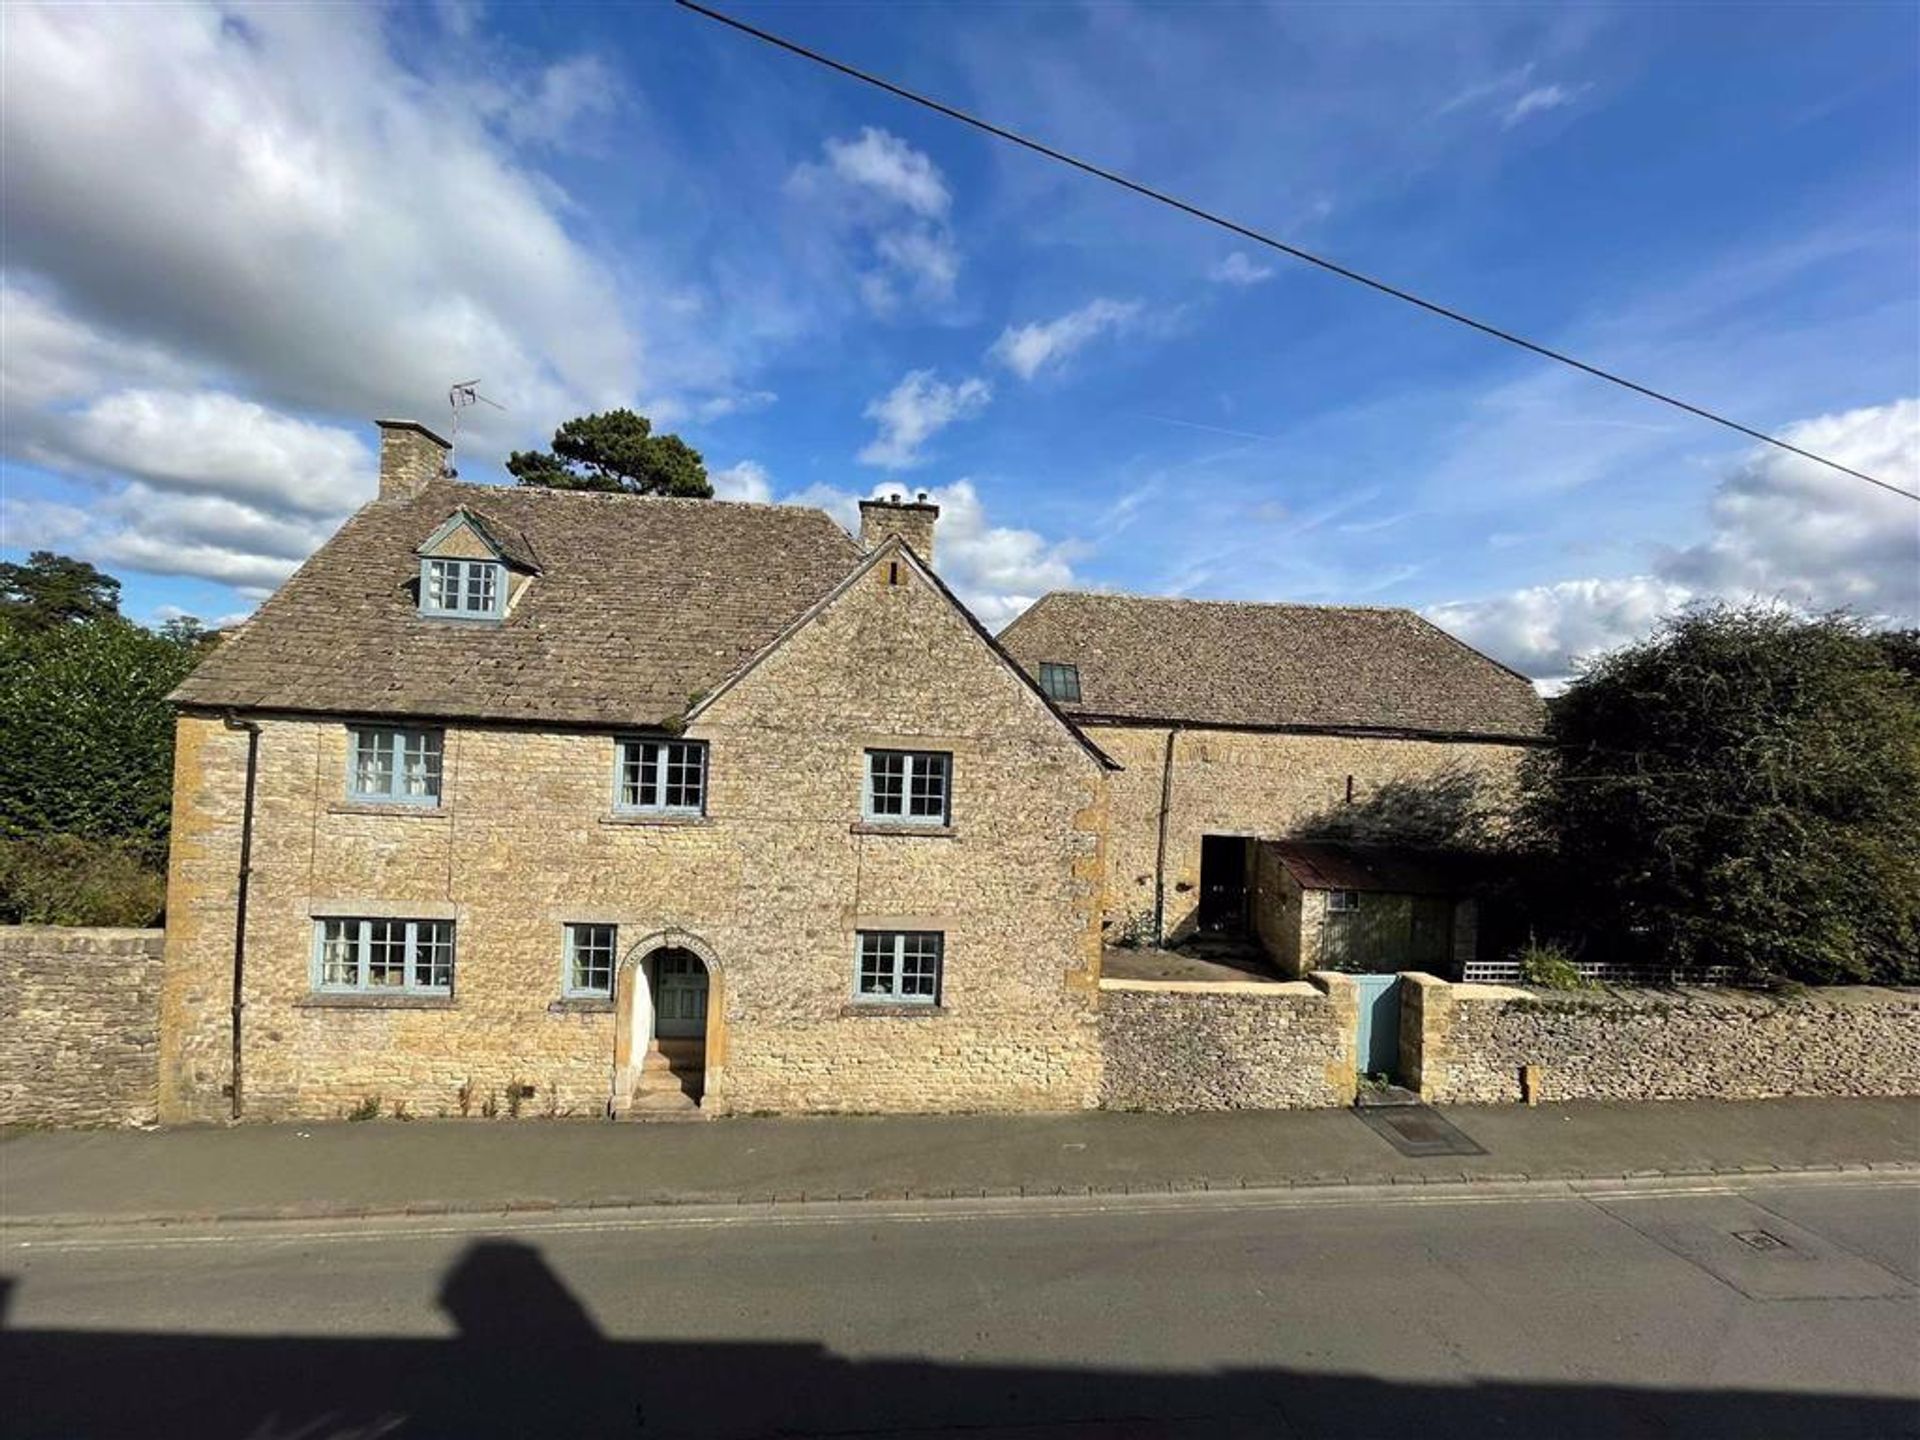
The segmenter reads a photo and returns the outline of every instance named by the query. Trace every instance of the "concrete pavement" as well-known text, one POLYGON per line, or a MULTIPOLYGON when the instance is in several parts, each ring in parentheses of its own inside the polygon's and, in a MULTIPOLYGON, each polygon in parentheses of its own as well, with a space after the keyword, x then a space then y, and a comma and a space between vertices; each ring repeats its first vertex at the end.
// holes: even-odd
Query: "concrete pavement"
POLYGON ((258 1125, 149 1132, 13 1132, 0 1142, 0 1215, 7 1225, 562 1209, 699 1203, 1000 1195, 1106 1194, 1370 1183, 1920 1167, 1920 1100, 1780 1100, 1453 1108, 1440 1113, 1485 1153, 1419 1157, 1405 1155, 1348 1111, 1020 1116, 745 1118, 705 1124, 652 1125, 578 1121, 436 1121, 258 1125))
POLYGON ((1425 1440, 1611 1440, 1616 1437, 1866 1440, 1920 1434, 1920 1184, 1908 1174, 1505 1187, 1494 1183, 1057 1199, 661 1208, 594 1214, 69 1229, 0 1236, 8 1314, 0 1339, 0 1436, 271 1438, 700 1437, 964 1435, 970 1440, 1102 1440, 1420 1436, 1425 1440))

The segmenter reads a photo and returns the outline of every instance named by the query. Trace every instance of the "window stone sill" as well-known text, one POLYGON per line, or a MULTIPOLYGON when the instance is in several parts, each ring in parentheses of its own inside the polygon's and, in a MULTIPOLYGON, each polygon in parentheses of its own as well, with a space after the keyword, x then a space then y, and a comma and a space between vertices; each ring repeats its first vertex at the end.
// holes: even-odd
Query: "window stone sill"
POLYGON ((432 819, 451 819, 453 811, 449 808, 441 805, 415 805, 400 803, 388 803, 341 801, 328 805, 327 814, 432 819))
POLYGON ((549 1014, 563 1015, 568 1014, 612 1014, 614 1010, 614 1003, 610 998, 573 997, 556 1000, 548 1005, 547 1010, 549 1014))
POLYGON ((849 833, 857 835, 952 839, 956 837, 957 831, 951 824, 942 826, 866 821, 856 821, 849 826, 849 833))
POLYGON ((871 1018, 930 1019, 944 1017, 950 1013, 945 1005, 884 1002, 847 1002, 839 1011, 840 1018, 871 1018))
POLYGON ((294 1003, 296 1009, 398 1010, 451 1010, 457 1008, 457 1002, 452 996, 344 994, 311 994, 294 1003))
POLYGON ((712 817, 705 815, 683 815, 610 812, 600 815, 599 824, 616 826, 665 827, 700 827, 712 824, 712 817))

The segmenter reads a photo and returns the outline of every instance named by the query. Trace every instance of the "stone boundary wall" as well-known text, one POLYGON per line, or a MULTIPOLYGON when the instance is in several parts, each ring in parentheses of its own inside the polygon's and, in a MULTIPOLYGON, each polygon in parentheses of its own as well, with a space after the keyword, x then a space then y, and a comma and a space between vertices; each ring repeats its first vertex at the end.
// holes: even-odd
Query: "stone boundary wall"
POLYGON ((83 1126, 152 1124, 157 1116, 159 1004, 164 933, 160 930, 0 926, 0 1124, 83 1126))
POLYGON ((1547 991, 1502 986, 1450 984, 1427 975, 1408 974, 1402 984, 1402 1066, 1405 1082, 1430 1103, 1494 1103, 1528 1101, 1920 1095, 1920 989, 1831 986, 1782 997, 1727 989, 1547 991))
POLYGON ((1099 1016, 1103 1069, 1100 1106, 1112 1110, 1171 1112, 1332 1107, 1354 1100, 1357 1009, 1353 982, 1340 974, 1317 974, 1308 982, 1189 982, 1103 979, 1100 983, 1099 1016))

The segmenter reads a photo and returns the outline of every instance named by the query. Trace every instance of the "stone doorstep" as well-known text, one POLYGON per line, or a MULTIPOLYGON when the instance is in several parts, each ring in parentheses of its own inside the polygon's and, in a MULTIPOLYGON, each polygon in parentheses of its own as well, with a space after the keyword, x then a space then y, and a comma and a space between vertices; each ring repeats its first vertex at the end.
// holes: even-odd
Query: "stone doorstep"
MULTIPOLYGON (((650 1196, 604 1196, 564 1202, 548 1197, 522 1197, 504 1200, 421 1200, 372 1205, 345 1202, 119 1215, 0 1215, 0 1233, 10 1231, 448 1216, 600 1213, 734 1205, 790 1208, 797 1205, 1004 1199, 1116 1198, 1130 1196, 1192 1196, 1197 1192, 1251 1196, 1289 1192, 1396 1191, 1416 1184, 1431 1192, 1559 1192, 1572 1196, 1621 1185, 1723 1184, 1738 1178, 1792 1184, 1848 1178, 1906 1185, 1920 1178, 1920 1162, 1900 1161, 1823 1162, 1802 1167, 1759 1166, 1708 1170, 1638 1170, 1607 1176, 1572 1170, 1552 1172, 1468 1172, 1319 1174, 1301 1177, 1182 1179, 1096 1183, 1037 1183, 989 1190, 978 1186, 884 1187, 856 1190, 787 1191, 755 1188, 735 1194, 665 1192, 650 1196)), ((653 1120, 703 1118, 698 1111, 683 1115, 658 1115, 653 1120)))

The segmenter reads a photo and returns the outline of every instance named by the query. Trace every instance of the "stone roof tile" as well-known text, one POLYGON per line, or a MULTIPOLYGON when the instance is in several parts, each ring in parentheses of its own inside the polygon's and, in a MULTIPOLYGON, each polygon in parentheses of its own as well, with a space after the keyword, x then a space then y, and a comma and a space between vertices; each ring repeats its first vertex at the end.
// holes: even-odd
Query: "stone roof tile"
POLYGON ((1081 699, 1061 706, 1071 716, 1237 727, 1360 729, 1483 737, 1538 737, 1543 729, 1544 709, 1530 682, 1406 609, 1199 601, 1085 592, 1053 592, 1040 600, 1000 634, 1002 645, 1035 677, 1042 662, 1071 663, 1078 667, 1081 699))
POLYGON ((864 552, 820 510, 729 502, 481 486, 443 480, 408 499, 377 499, 360 510, 174 692, 174 701, 189 706, 617 725, 655 726, 683 714, 693 697, 716 685, 843 577, 864 552), (539 571, 500 622, 429 619, 418 614, 416 547, 462 505, 539 571))

